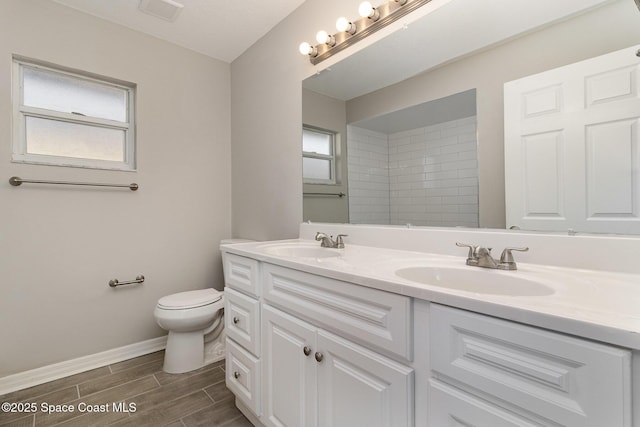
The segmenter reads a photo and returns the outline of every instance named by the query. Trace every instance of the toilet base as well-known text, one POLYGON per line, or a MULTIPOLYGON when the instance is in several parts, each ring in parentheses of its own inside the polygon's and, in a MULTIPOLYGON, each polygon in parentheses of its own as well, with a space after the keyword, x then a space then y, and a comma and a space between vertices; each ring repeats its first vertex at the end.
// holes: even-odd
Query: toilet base
POLYGON ((224 359, 226 355, 225 346, 225 339, 226 335, 223 329, 214 340, 208 341, 205 335, 204 354, 204 366, 224 359))
POLYGON ((169 373, 174 374, 183 373, 198 369, 204 366, 204 341, 203 330, 192 332, 176 332, 170 331, 168 335, 164 359, 163 371, 169 373))

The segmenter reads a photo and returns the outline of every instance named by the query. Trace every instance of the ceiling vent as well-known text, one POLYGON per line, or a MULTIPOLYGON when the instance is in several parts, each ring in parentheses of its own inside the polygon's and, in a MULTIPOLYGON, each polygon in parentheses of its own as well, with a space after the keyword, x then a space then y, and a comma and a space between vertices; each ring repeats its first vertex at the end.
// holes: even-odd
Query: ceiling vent
POLYGON ((171 0, 141 0, 139 6, 139 10, 145 13, 170 22, 175 21, 182 10, 184 5, 171 0))

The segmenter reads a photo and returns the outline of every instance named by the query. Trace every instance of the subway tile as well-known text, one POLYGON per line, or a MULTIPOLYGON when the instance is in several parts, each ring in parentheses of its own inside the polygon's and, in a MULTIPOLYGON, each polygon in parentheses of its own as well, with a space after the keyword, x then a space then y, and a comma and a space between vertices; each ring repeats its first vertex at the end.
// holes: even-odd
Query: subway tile
POLYGON ((462 168, 457 171, 457 173, 459 178, 479 177, 478 176, 478 169, 476 168, 464 169, 466 168, 462 168))
POLYGON ((478 190, 477 186, 461 186, 459 187, 458 188, 458 194, 463 195, 478 195, 478 190))
POLYGON ((458 159, 461 160, 477 160, 477 153, 476 149, 471 151, 458 151, 458 159))

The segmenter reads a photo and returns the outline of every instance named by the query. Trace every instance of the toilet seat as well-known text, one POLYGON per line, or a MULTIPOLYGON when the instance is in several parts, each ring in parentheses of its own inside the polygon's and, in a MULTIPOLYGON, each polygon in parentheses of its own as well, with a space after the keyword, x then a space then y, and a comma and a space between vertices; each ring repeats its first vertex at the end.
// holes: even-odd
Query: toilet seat
POLYGON ((182 292, 166 296, 159 299, 157 306, 158 308, 168 310, 181 310, 201 307, 212 304, 220 300, 224 294, 212 288, 208 288, 206 289, 182 292))

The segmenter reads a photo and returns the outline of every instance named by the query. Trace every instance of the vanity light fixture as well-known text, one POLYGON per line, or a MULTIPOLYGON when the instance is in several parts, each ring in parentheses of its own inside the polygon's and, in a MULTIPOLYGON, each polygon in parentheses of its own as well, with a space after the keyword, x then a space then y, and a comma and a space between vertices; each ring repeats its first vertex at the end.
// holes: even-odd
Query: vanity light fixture
POLYGON ((344 17, 340 17, 336 22, 337 33, 332 35, 320 30, 316 35, 317 45, 313 46, 305 42, 300 45, 300 52, 309 57, 311 63, 315 65, 350 46, 408 14, 432 0, 388 0, 375 8, 369 1, 362 2, 359 7, 359 13, 361 18, 353 22, 344 17))

